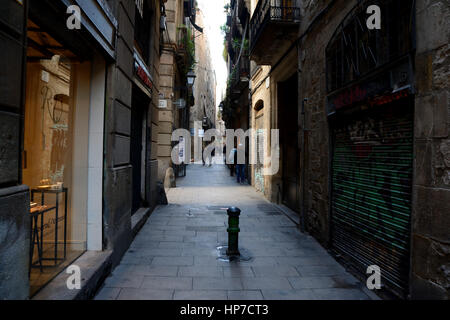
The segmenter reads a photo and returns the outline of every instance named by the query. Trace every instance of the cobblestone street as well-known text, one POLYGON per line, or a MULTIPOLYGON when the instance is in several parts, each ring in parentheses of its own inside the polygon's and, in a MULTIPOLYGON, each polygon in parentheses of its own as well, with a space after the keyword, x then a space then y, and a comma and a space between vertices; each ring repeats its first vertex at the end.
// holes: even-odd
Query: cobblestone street
POLYGON ((169 205, 158 207, 141 230, 119 265, 105 282, 96 299, 126 299, 225 300, 260 300, 349 299, 354 300, 369 299, 363 284, 353 277, 324 250, 312 237, 302 234, 291 220, 276 207, 268 202, 250 186, 238 185, 225 166, 217 165, 210 167, 192 165, 187 168, 187 176, 177 180, 178 187, 168 192, 169 205), (230 206, 237 206, 242 210, 241 219, 240 248, 244 248, 253 257, 249 262, 226 262, 219 259, 217 247, 227 243, 227 218, 226 209, 230 206))

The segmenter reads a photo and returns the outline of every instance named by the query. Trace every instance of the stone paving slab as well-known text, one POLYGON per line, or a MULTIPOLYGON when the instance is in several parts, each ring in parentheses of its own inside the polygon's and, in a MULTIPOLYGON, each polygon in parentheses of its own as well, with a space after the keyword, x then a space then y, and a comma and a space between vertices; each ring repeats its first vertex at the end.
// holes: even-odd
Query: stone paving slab
POLYGON ((118 266, 106 280, 103 287, 95 298, 99 300, 171 300, 316 300, 364 300, 369 298, 363 283, 352 276, 312 237, 299 231, 296 225, 276 206, 268 202, 250 186, 237 185, 224 166, 203 167, 190 165, 187 170, 187 177, 176 180, 178 187, 168 192, 169 205, 157 207, 141 230, 118 266), (226 244, 228 239, 226 207, 236 206, 242 209, 240 224, 240 244, 251 256, 251 261, 229 262, 219 259, 218 247, 226 244))
POLYGON ((125 274, 121 274, 116 276, 108 277, 105 282, 105 287, 122 288, 140 288, 144 279, 144 277, 145 276, 132 273, 129 273, 125 274))
POLYGON ((242 278, 243 287, 247 290, 269 290, 284 289, 288 290, 293 288, 290 283, 286 277, 281 277, 271 276, 269 277, 246 278, 242 278))
POLYGON ((369 297, 365 293, 358 289, 351 289, 335 288, 330 289, 313 289, 313 292, 317 299, 326 300, 369 300, 369 297))
POLYGON ((317 297, 311 289, 305 289, 301 290, 262 290, 262 294, 265 300, 315 300, 319 299, 317 297))
POLYGON ((232 266, 228 265, 224 267, 222 267, 223 271, 223 276, 226 278, 242 278, 246 277, 246 278, 250 277, 254 277, 255 275, 251 267, 247 267, 239 265, 237 266, 232 266))
POLYGON ((172 289, 181 290, 192 290, 192 277, 163 277, 145 276, 142 281, 141 288, 148 289, 155 289, 168 290, 172 289))
POLYGON ((173 300, 174 290, 167 290, 145 289, 140 288, 138 289, 122 289, 118 295, 117 300, 173 300))
POLYGON ((217 277, 223 277, 223 269, 220 267, 198 266, 194 266, 190 267, 180 267, 178 271, 178 276, 183 277, 217 277))
POLYGON ((209 290, 242 290, 243 286, 242 282, 240 278, 226 278, 222 277, 212 278, 202 277, 194 278, 194 289, 209 290))
POLYGON ((280 277, 298 277, 300 276, 295 267, 289 266, 277 266, 276 268, 270 267, 259 266, 256 266, 252 267, 253 271, 257 278, 258 277, 275 277, 273 276, 280 277))
POLYGON ((331 277, 327 276, 317 277, 290 277, 289 280, 291 284, 294 289, 321 289, 342 288, 344 287, 348 289, 351 288, 356 288, 358 285, 358 281, 349 277, 341 276, 335 276, 331 277))
POLYGON ((152 262, 153 267, 154 266, 188 266, 193 265, 194 257, 155 257, 152 262))
POLYGON ((333 265, 309 266, 301 266, 297 267, 298 272, 299 270, 300 275, 305 277, 312 276, 330 276, 346 274, 346 273, 345 269, 341 266, 336 264, 337 265, 333 265))
POLYGON ((174 300, 209 300, 207 301, 214 300, 227 300, 227 291, 223 290, 196 290, 186 291, 176 290, 174 296, 174 300))
POLYGON ((136 265, 131 267, 133 268, 129 271, 136 275, 153 276, 157 276, 166 277, 171 276, 176 277, 178 273, 178 267, 174 266, 162 266, 142 265, 136 265))
POLYGON ((228 291, 228 300, 233 300, 237 301, 246 300, 263 300, 263 298, 262 294, 259 290, 255 291, 242 290, 240 291, 228 291))

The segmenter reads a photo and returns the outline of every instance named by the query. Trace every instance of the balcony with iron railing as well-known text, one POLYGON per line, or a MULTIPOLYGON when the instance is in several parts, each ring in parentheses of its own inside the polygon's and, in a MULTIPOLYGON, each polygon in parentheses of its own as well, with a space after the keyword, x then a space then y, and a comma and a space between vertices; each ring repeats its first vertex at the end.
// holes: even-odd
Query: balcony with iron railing
POLYGON ((250 75, 250 61, 248 56, 244 55, 243 54, 237 63, 234 67, 231 74, 231 85, 233 89, 234 90, 238 90, 239 92, 246 87, 248 87, 250 75))
POLYGON ((176 50, 176 59, 178 64, 180 68, 184 70, 186 73, 192 68, 195 61, 195 42, 193 38, 191 28, 184 26, 180 26, 177 31, 176 50))
POLYGON ((252 60, 261 65, 271 65, 275 63, 277 59, 283 54, 286 47, 290 45, 297 35, 299 27, 301 15, 300 7, 296 4, 297 0, 260 0, 256 7, 250 22, 250 53, 252 60))

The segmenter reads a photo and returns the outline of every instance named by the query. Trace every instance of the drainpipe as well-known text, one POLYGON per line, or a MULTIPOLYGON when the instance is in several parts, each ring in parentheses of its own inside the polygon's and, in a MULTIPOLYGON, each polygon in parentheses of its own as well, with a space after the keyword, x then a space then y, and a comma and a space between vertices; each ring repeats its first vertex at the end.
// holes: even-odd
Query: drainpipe
POLYGON ((301 112, 302 118, 302 154, 303 158, 301 171, 302 179, 302 201, 301 205, 300 224, 301 232, 304 233, 306 228, 305 227, 306 203, 305 205, 306 199, 306 189, 305 191, 306 183, 306 176, 305 178, 306 172, 306 138, 307 130, 305 126, 306 124, 306 117, 305 104, 308 100, 306 97, 302 102, 302 108, 301 112))

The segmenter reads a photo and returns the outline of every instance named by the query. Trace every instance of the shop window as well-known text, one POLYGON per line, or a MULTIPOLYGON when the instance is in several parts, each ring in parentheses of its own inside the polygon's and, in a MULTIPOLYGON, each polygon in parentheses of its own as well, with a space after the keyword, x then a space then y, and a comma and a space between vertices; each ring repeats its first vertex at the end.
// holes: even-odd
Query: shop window
MULTIPOLYGON (((91 171, 98 168, 88 168, 90 135, 89 125, 91 102, 97 98, 91 95, 91 85, 98 80, 91 78, 93 63, 80 61, 72 52, 33 22, 28 21, 28 35, 26 86, 26 95, 24 117, 24 136, 23 183, 30 187, 30 214, 31 226, 30 269, 30 291, 31 297, 66 267, 87 250, 87 223, 89 179, 94 179, 91 171)), ((96 235, 101 239, 101 228, 96 235)), ((101 180, 101 166, 98 174, 101 180)), ((101 216, 101 208, 96 211, 101 216)), ((102 122, 97 130, 103 128, 102 122)), ((101 151, 103 146, 97 146, 101 151)), ((100 199, 102 194, 96 194, 100 199)))

